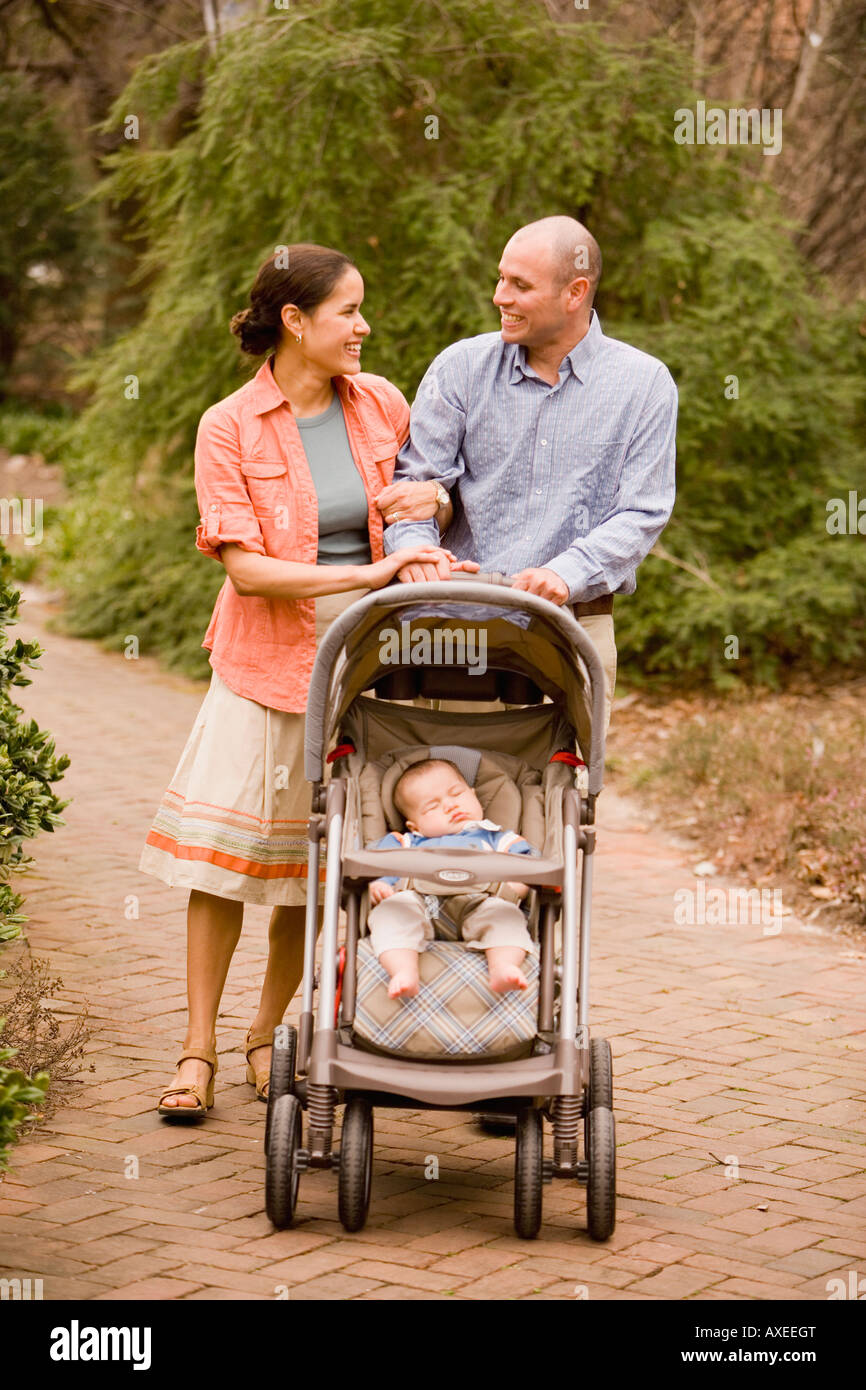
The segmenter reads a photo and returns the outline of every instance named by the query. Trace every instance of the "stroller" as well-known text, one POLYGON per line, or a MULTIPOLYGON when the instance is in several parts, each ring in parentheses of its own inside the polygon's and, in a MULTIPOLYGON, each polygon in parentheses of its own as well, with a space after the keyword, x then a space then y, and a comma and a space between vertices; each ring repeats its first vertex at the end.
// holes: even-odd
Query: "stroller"
POLYGON ((374 1107, 463 1110, 506 1121, 515 1116, 514 1223, 519 1237, 535 1238, 541 1226, 543 1185, 555 1176, 586 1184, 588 1233, 595 1241, 610 1238, 615 1225, 615 1137, 610 1046, 588 1034, 591 894, 596 801, 603 784, 604 677, 598 652, 570 611, 510 587, 503 575, 475 575, 432 584, 399 584, 367 594, 336 619, 318 650, 309 691, 305 738, 305 771, 313 786, 307 882, 318 884, 322 843, 326 860, 320 972, 315 972, 318 894, 308 894, 301 1015, 297 1031, 285 1023, 275 1030, 266 1125, 266 1211, 276 1228, 292 1222, 301 1173, 311 1167, 337 1168, 339 1219, 348 1232, 363 1228, 371 1199, 374 1107), (529 988, 496 995, 489 988, 483 954, 447 937, 433 941, 420 956, 421 988, 415 997, 389 999, 387 973, 372 952, 366 930, 370 881, 385 875, 429 880, 437 892, 471 892, 473 884, 518 878, 529 884, 528 925, 535 949, 523 962, 529 988), (536 858, 457 848, 368 849, 364 846, 403 826, 391 792, 402 769, 426 756, 451 760, 474 788, 487 816, 522 835, 541 853, 536 858), (502 709, 462 712, 426 707, 421 701, 501 702, 502 709), (332 1144, 337 1105, 344 1105, 339 1151, 332 1144), (544 1120, 552 1126, 552 1159, 543 1153, 544 1120), (338 942, 340 904, 345 908, 345 944, 338 942))

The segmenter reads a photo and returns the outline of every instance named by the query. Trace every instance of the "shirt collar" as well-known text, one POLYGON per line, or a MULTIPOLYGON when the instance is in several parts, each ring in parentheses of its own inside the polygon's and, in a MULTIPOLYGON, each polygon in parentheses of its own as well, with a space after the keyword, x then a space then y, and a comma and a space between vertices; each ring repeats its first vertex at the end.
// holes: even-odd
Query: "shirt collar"
MULTIPOLYGON (((283 404, 289 404, 284 394, 274 378, 272 368, 273 356, 264 362, 251 382, 253 401, 253 410, 256 415, 261 415, 283 404)), ((351 378, 342 375, 331 378, 336 391, 342 401, 352 400, 358 388, 351 378)))
MULTIPOLYGON (((497 823, 485 818, 486 819, 476 820, 465 822, 461 825, 459 830, 445 833, 452 834, 458 834, 472 831, 476 831, 480 828, 495 831, 502 829, 497 823)), ((430 838, 422 836, 421 832, 409 832, 418 838, 430 838)))
MULTIPOLYGON (((603 336, 599 318, 596 311, 592 309, 588 331, 563 360, 569 364, 572 374, 581 382, 585 380, 589 364, 600 348, 603 336)), ((528 365, 526 349, 523 345, 508 345, 512 358, 510 381, 513 384, 527 377, 536 375, 528 365)))

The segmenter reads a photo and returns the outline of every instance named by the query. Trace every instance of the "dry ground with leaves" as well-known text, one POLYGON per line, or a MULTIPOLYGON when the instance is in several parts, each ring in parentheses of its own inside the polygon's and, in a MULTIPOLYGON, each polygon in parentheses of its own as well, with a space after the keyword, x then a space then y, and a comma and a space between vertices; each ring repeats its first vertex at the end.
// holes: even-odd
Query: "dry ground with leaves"
POLYGON ((608 771, 613 783, 640 795, 649 819, 676 833, 708 872, 734 873, 759 888, 777 887, 786 905, 809 922, 818 921, 848 934, 866 931, 866 677, 830 685, 824 692, 804 687, 784 693, 746 693, 740 696, 661 699, 633 693, 616 701, 608 750, 608 771))

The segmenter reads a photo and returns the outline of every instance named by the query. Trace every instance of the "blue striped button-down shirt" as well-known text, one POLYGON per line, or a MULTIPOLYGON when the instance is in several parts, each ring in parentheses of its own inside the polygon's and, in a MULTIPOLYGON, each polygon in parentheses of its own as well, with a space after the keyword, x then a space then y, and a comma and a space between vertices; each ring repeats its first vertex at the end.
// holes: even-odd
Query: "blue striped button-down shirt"
MULTIPOLYGON (((675 496, 675 432, 678 391, 668 369, 659 360, 623 342, 605 336, 594 310, 587 334, 561 361, 557 383, 549 385, 528 366, 524 347, 506 342, 495 332, 456 342, 437 356, 422 379, 412 410, 410 438, 399 453, 393 481, 438 479, 451 494, 456 507, 446 544, 460 558, 478 561, 482 570, 512 574, 534 566, 554 570, 568 584, 570 601, 587 600, 609 593, 631 594, 636 588, 635 571, 668 522, 675 496)), ((397 522, 384 531, 387 554, 406 544, 438 542, 436 522, 397 522)))

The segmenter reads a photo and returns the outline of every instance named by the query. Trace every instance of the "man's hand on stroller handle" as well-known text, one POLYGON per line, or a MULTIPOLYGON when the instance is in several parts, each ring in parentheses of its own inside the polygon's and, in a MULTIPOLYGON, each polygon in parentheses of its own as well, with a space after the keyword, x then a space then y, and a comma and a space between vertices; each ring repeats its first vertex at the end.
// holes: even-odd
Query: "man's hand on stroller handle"
POLYGON ((541 596, 558 605, 565 603, 569 596, 569 588, 557 573, 544 567, 523 569, 512 577, 511 587, 541 596))

